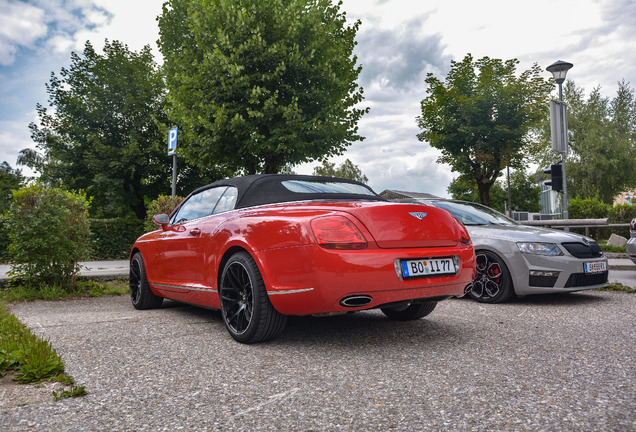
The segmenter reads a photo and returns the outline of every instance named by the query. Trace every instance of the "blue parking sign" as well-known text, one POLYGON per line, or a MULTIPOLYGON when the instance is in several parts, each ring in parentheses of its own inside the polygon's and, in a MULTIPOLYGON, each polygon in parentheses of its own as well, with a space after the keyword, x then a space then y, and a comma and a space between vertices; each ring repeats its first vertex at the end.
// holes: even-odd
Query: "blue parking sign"
POLYGON ((177 141, 178 129, 175 125, 175 127, 169 130, 168 139, 168 155, 174 155, 177 147, 177 141))

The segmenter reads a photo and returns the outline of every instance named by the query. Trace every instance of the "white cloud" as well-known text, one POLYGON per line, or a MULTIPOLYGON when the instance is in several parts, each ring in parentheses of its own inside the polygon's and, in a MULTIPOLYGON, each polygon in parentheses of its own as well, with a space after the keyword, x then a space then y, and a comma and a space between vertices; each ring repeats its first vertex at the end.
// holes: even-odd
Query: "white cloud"
POLYGON ((162 13, 163 0, 134 1, 126 0, 94 0, 96 7, 108 13, 108 19, 105 21, 97 15, 95 23, 101 19, 101 24, 94 28, 88 28, 76 35, 76 40, 83 47, 85 41, 90 40, 96 48, 102 47, 105 39, 110 41, 117 40, 128 45, 131 50, 138 51, 146 45, 150 45, 156 58, 161 56, 156 46, 156 42, 159 37, 156 18, 162 13))
MULTIPOLYGON (((0 153, 2 156, 2 161, 7 161, 11 165, 15 167, 17 158, 19 151, 27 147, 34 148, 35 146, 30 137, 30 132, 27 126, 36 116, 35 112, 32 112, 31 115, 25 115, 22 122, 14 122, 0 121, 0 153), (30 142, 31 146, 25 146, 24 142, 30 142)), ((26 176, 33 176, 31 170, 25 167, 18 167, 26 176)))
POLYGON ((0 21, 2 24, 0 27, 0 65, 11 65, 15 60, 16 54, 21 47, 31 47, 37 40, 46 35, 47 29, 44 10, 35 6, 19 2, 8 0, 2 0, 0 3, 0 21))

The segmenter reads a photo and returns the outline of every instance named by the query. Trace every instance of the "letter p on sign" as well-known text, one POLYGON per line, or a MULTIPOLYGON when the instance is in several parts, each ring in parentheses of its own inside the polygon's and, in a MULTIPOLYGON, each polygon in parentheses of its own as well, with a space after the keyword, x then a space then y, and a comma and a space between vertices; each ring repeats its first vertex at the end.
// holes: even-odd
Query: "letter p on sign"
POLYGON ((177 141, 178 129, 179 128, 175 127, 169 130, 168 139, 168 155, 172 155, 174 154, 177 147, 177 141))

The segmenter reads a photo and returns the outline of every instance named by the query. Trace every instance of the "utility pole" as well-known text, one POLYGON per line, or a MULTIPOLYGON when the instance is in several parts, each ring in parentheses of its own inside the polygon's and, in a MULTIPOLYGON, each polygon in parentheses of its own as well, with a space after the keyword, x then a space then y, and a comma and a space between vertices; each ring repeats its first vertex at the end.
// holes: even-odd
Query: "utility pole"
MULTIPOLYGON (((552 124, 553 133, 556 125, 558 132, 556 138, 554 132, 552 137, 553 143, 553 150, 561 152, 562 162, 563 192, 563 219, 566 220, 569 218, 568 211, 568 205, 566 173, 566 158, 568 149, 567 130, 567 111, 563 99, 562 85, 564 81, 568 70, 572 68, 574 64, 559 60, 546 68, 547 71, 552 73, 555 80, 558 85, 559 91, 559 104, 560 115, 557 116, 560 123, 557 125, 552 124), (555 139, 560 142, 555 144, 555 139)), ((564 230, 569 232, 569 227, 565 225, 564 230)), ((551 121, 554 122, 554 119, 551 115, 551 121)))

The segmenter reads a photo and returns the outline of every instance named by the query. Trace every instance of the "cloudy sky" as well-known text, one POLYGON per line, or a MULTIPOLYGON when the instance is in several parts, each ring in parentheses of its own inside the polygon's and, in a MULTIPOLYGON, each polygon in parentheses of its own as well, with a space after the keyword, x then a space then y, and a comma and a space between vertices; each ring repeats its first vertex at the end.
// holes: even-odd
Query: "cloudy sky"
MULTIPOLYGON (((428 71, 443 79, 448 71, 452 60, 460 60, 469 52, 476 59, 483 57, 520 60, 520 72, 535 63, 543 68, 560 59, 575 64, 567 76, 588 91, 599 85, 607 98, 615 95, 618 81, 625 80, 636 86, 636 0, 417 0, 343 0, 342 9, 350 20, 362 20, 356 53, 363 70, 359 82, 364 89, 365 103, 372 110, 359 122, 360 132, 367 140, 351 145, 344 156, 333 160, 339 163, 348 158, 360 167, 375 190, 392 189, 427 192, 447 197, 446 189, 455 175, 447 166, 437 163, 438 152, 416 138, 419 103, 426 95, 425 77, 428 71)), ((161 61, 156 45, 158 31, 156 18, 161 12, 162 0, 0 0, 0 159, 15 167, 18 151, 33 145, 28 128, 29 123, 36 120, 36 103, 47 105, 46 85, 52 73, 70 65, 70 51, 81 52, 86 40, 101 50, 105 39, 118 40, 137 51, 149 43, 161 61)), ((310 173, 317 162, 295 168, 297 172, 310 173)))

